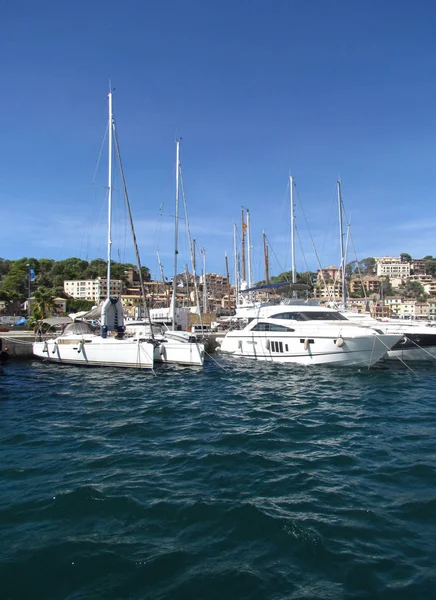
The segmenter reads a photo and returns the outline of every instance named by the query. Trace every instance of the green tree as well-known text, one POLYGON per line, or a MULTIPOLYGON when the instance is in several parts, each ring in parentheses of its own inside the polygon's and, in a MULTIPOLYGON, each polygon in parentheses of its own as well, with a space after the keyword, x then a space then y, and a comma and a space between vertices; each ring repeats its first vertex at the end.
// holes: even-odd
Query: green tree
POLYGON ((434 277, 436 276, 436 260, 430 258, 426 260, 425 265, 425 273, 434 277))
POLYGON ((12 265, 8 273, 3 277, 0 288, 8 297, 24 301, 27 297, 28 293, 28 277, 29 273, 25 262, 19 261, 13 261, 12 265))
POLYGON ((317 279, 317 272, 307 271, 304 272, 297 272, 297 274, 296 278, 298 283, 303 283, 310 286, 312 288, 317 279))
POLYGON ((32 310, 32 314, 35 320, 45 319, 46 318, 54 313, 56 308, 51 290, 44 287, 40 286, 35 291, 33 295, 33 302, 31 306, 32 310))
POLYGON ((384 297, 385 298, 388 296, 394 296, 395 294, 390 280, 388 276, 381 282, 380 287, 380 295, 384 297))
POLYGON ((412 258, 410 254, 406 253, 401 253, 400 256, 401 262, 405 262, 410 263, 412 262, 412 258))
POLYGON ((80 299, 68 298, 66 305, 66 309, 67 313, 76 313, 82 311, 86 311, 91 310, 94 305, 94 302, 80 299))
POLYGON ((359 269, 363 276, 364 275, 370 275, 375 273, 376 271, 376 266, 375 259, 371 257, 367 257, 369 258, 362 259, 358 264, 359 269))
POLYGON ((424 297, 425 295, 425 291, 423 287, 419 282, 415 281, 407 281, 406 285, 404 287, 404 293, 405 297, 410 298, 415 298, 424 297))
POLYGON ((352 275, 356 272, 357 268, 357 261, 352 261, 347 264, 346 263, 345 272, 347 278, 350 279, 352 275))
POLYGON ((2 277, 8 273, 11 267, 11 261, 6 259, 0 258, 0 281, 2 277))

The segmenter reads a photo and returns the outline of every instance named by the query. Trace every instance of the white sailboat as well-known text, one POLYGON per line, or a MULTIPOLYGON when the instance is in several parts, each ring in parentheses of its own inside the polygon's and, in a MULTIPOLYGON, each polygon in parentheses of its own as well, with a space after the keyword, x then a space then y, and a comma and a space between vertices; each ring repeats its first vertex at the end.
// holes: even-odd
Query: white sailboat
MULTIPOLYGON (((176 299, 177 283, 178 251, 179 192, 180 160, 180 142, 176 139, 176 179, 175 202, 175 231, 174 254, 174 271, 172 297, 170 307, 149 310, 152 325, 159 324, 163 327, 160 333, 154 333, 154 339, 160 344, 155 348, 154 358, 156 362, 192 366, 203 366, 205 353, 204 344, 198 341, 195 335, 177 327, 181 319, 187 319, 188 313, 192 312, 190 307, 184 307, 178 308, 176 299), (167 328, 167 322, 171 322, 171 328, 167 328)), ((150 325, 142 320, 137 323, 127 323, 127 331, 135 335, 146 335, 150 329, 150 325)))
POLYGON ((68 324, 62 334, 55 338, 46 340, 40 339, 33 344, 33 355, 58 363, 103 366, 128 367, 143 369, 152 369, 154 365, 154 359, 156 343, 147 336, 134 335, 130 337, 125 337, 124 318, 120 298, 110 298, 112 206, 112 148, 114 125, 112 106, 112 92, 108 96, 109 115, 108 138, 108 211, 107 256, 107 297, 102 307, 100 335, 95 334, 90 326, 84 322, 75 322, 68 324))

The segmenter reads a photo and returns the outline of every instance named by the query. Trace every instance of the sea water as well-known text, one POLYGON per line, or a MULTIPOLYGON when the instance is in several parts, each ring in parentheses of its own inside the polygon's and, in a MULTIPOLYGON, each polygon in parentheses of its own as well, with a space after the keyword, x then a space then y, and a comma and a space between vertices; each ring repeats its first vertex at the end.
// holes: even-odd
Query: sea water
POLYGON ((205 363, 205 369, 162 367, 156 373, 67 366, 34 361, 8 362, 0 379, 0 596, 1 600, 184 599, 344 599, 352 598, 411 599, 436 597, 436 364, 413 365, 413 372, 396 362, 363 369, 278 365, 223 358, 205 363))

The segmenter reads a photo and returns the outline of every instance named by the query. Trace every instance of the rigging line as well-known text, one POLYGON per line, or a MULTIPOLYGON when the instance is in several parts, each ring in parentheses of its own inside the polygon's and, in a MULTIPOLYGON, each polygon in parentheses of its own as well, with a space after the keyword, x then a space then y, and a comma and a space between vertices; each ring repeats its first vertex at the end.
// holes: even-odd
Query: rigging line
POLYGON ((404 336, 404 337, 414 344, 420 349, 422 350, 431 357, 436 360, 434 356, 423 347, 421 346, 416 342, 408 337, 406 333, 404 336))
POLYGON ((225 367, 216 360, 211 354, 206 351, 205 350, 205 355, 206 355, 219 367, 225 372, 229 371, 230 369, 226 367, 225 367))
POLYGON ((295 229, 299 243, 301 252, 302 254, 304 263, 306 267, 307 272, 308 271, 310 270, 308 264, 304 251, 301 238, 299 234, 299 230, 296 228, 295 229))
MULTIPOLYGON (((403 360, 398 356, 395 357, 408 369, 415 375, 417 375, 417 373, 403 360)), ((391 349, 382 339, 378 338, 378 341, 384 345, 386 347, 387 351, 391 350, 391 349)))
MULTIPOLYGON (((269 245, 270 250, 271 250, 273 255, 276 260, 278 265, 281 270, 282 274, 283 272, 284 274, 285 270, 281 264, 275 252, 267 235, 266 234, 266 239, 269 245)), ((285 280, 288 281, 288 279, 285 280)))
POLYGON ((297 197, 299 201, 299 205, 304 218, 305 223, 308 231, 314 252, 317 260, 318 266, 324 286, 327 291, 328 297, 328 301, 331 302, 332 300, 331 296, 330 291, 327 286, 320 260, 315 244, 311 231, 309 227, 306 215, 301 201, 299 195, 297 188, 297 197))
POLYGON ((100 150, 98 157, 96 166, 94 172, 92 183, 94 186, 97 172, 100 162, 104 146, 106 141, 106 137, 108 133, 108 128, 109 124, 107 123, 100 150))
MULTIPOLYGON (((190 251, 191 266, 193 270, 193 282, 194 286, 197 309, 199 313, 200 323, 201 327, 203 327, 202 313, 200 309, 200 302, 199 293, 194 266, 195 264, 195 259, 193 255, 193 246, 187 210, 187 206, 184 188, 181 165, 179 164, 180 185, 185 216, 186 226, 188 238, 189 251, 190 251)), ((204 273, 204 286, 206 281, 206 273, 204 273)))
POLYGON ((363 276, 360 269, 359 262, 357 259, 357 255, 354 243, 353 237, 350 229, 350 238, 353 249, 355 256, 357 268, 359 276, 363 291, 364 295, 365 301, 368 301, 367 292, 366 288, 363 284, 363 276))
POLYGON ((154 334, 153 332, 150 314, 147 307, 143 277, 142 272, 142 268, 133 220, 128 195, 121 158, 117 133, 114 119, 112 123, 115 144, 120 170, 123 187, 125 202, 126 207, 130 222, 131 230, 135 252, 137 262, 140 287, 140 291, 144 312, 144 316, 148 315, 149 324, 150 328, 151 338, 154 339, 154 334))

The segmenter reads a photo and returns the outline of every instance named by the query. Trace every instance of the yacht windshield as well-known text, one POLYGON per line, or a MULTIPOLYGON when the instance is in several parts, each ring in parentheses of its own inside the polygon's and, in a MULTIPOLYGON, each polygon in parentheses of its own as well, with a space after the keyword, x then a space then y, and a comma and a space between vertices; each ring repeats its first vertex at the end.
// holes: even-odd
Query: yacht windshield
POLYGON ((270 318, 279 319, 283 319, 299 321, 327 321, 348 320, 338 312, 316 311, 301 311, 297 312, 293 311, 291 312, 283 312, 272 315, 270 318))
POLYGON ((91 333, 93 332, 91 327, 90 326, 90 325, 85 322, 74 322, 72 323, 67 325, 63 333, 66 334, 70 334, 81 335, 91 333))

